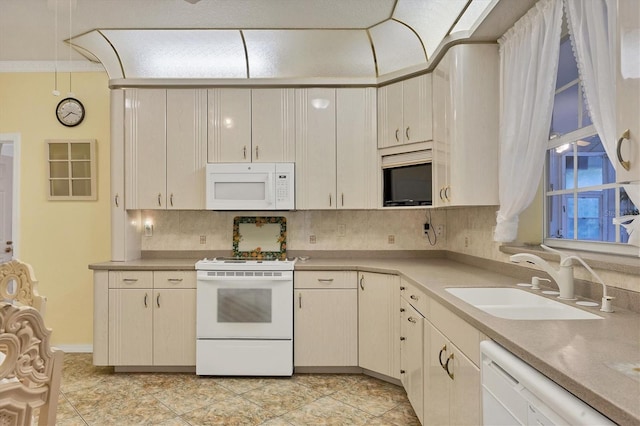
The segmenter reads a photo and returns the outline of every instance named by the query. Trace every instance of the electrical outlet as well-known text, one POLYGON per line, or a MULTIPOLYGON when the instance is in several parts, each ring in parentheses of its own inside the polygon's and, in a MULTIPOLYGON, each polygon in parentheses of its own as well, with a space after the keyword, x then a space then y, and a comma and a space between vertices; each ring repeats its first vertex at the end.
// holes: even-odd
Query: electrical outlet
POLYGON ((346 236, 346 224, 338 224, 338 235, 339 237, 343 237, 346 236))
POLYGON ((470 243, 470 238, 467 236, 465 236, 464 239, 464 246, 465 248, 469 247, 470 243))
POLYGON ((316 235, 309 235, 309 243, 312 244, 316 244, 316 235))
POLYGON ((395 235, 388 235, 388 244, 395 244, 395 235))
POLYGON ((201 235, 200 238, 200 244, 206 244, 206 235, 201 235))
POLYGON ((444 237, 445 230, 445 226, 442 224, 438 225, 436 225, 435 230, 436 235, 439 237, 444 237))

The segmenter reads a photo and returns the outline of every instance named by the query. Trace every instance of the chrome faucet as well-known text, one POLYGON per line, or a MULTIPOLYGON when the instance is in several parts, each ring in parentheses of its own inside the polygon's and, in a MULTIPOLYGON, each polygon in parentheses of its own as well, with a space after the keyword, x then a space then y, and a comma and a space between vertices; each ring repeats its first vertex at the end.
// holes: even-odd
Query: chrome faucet
POLYGON ((543 249, 560 255, 560 265, 558 270, 554 269, 549 263, 537 255, 526 253, 521 253, 510 256, 510 261, 515 263, 526 262, 534 264, 541 268, 550 275, 557 285, 560 293, 558 297, 561 299, 575 300, 574 289, 573 264, 572 260, 575 256, 569 256, 554 249, 541 245, 543 249))
POLYGON ((576 255, 569 255, 541 244, 541 246, 544 250, 560 255, 560 265, 558 271, 551 267, 548 262, 536 255, 527 253, 521 253, 510 256, 510 261, 516 263, 524 261, 534 264, 540 267, 551 276, 558 286, 560 292, 559 299, 575 300, 574 288, 573 265, 573 260, 579 261, 592 275, 602 286, 603 292, 601 308, 600 310, 604 312, 613 312, 612 301, 613 297, 607 295, 607 287, 599 276, 586 263, 583 259, 576 255))

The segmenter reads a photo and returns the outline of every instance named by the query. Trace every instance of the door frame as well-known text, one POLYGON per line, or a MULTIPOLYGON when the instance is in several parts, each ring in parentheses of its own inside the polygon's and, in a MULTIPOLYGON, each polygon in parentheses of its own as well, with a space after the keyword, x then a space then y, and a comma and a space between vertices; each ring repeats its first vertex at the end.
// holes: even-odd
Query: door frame
POLYGON ((0 144, 7 143, 11 143, 13 146, 13 179, 12 183, 13 187, 12 202, 12 230, 13 252, 13 258, 15 259, 19 258, 20 238, 19 232, 20 228, 19 220, 20 220, 20 176, 20 146, 21 137, 20 133, 0 133, 0 144))

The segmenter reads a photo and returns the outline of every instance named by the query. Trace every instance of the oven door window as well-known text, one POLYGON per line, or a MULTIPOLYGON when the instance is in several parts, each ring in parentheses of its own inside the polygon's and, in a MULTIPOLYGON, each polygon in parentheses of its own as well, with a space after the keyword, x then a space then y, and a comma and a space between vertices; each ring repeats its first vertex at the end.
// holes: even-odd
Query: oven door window
POLYGON ((222 288, 218 289, 217 306, 217 321, 220 323, 272 323, 272 289, 258 289, 254 288, 250 289, 222 288))

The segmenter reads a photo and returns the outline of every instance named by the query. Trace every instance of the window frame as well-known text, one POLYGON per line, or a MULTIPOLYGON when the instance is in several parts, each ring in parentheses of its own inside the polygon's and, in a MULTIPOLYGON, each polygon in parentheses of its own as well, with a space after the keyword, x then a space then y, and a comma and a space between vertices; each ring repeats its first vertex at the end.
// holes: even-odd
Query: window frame
POLYGON ((51 201, 92 201, 97 200, 96 154, 96 139, 90 139, 72 140, 70 139, 47 139, 45 142, 45 148, 47 176, 47 199, 51 201), (72 158, 72 144, 89 144, 89 158, 72 158), (74 180, 77 181, 81 180, 85 181, 89 181, 89 188, 90 194, 86 195, 73 195, 73 184, 74 180), (86 163, 89 167, 89 176, 73 177, 73 163, 86 163), (52 152, 50 148, 54 145, 66 145, 67 154, 66 158, 56 159, 51 156, 52 152), (68 194, 60 195, 54 195, 53 182, 67 182, 68 194), (52 166, 55 164, 61 164, 66 163, 67 176, 52 176, 52 166))

